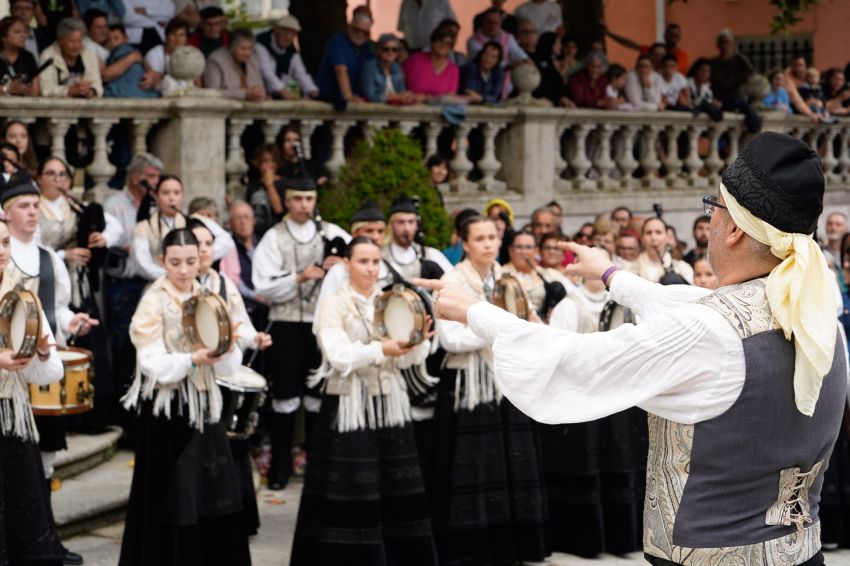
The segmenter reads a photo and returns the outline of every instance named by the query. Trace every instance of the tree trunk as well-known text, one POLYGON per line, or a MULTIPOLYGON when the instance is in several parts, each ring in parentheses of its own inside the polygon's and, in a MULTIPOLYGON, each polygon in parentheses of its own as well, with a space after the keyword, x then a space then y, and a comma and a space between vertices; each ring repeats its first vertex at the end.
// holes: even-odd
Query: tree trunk
POLYGON ((598 22, 604 19, 604 0, 560 0, 564 15, 565 29, 576 36, 578 44, 580 57, 588 52, 593 41, 604 40, 604 36, 598 22))
POLYGON ((326 45, 330 37, 336 33, 345 30, 346 24, 346 0, 290 0, 290 12, 298 18, 302 31, 299 35, 300 46, 305 65, 314 77, 326 45))

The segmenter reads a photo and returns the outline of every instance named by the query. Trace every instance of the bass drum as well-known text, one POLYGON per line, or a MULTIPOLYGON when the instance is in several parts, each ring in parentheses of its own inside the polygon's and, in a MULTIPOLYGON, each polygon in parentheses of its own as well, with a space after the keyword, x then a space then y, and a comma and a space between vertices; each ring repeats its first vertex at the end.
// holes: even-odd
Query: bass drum
POLYGON ((73 415, 88 412, 93 408, 94 396, 94 386, 91 382, 94 378, 93 355, 90 350, 74 347, 57 347, 57 353, 64 366, 64 377, 59 381, 43 385, 30 384, 30 394, 32 410, 35 415, 44 416, 73 415))
POLYGON ((633 311, 613 301, 609 301, 605 305, 600 315, 599 330, 603 332, 612 330, 624 324, 635 324, 635 319, 633 311))
POLYGON ((229 436, 239 438, 249 438, 258 424, 259 412, 265 400, 267 387, 267 382, 265 378, 254 370, 242 365, 233 375, 225 377, 217 377, 216 382, 220 387, 222 395, 222 408, 221 421, 229 436))

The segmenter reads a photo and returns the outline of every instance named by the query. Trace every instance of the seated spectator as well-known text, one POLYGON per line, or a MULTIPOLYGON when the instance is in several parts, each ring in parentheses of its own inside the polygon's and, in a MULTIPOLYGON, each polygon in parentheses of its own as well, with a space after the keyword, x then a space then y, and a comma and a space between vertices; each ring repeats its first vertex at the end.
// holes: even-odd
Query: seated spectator
POLYGON ((144 53, 157 45, 162 43, 165 37, 165 27, 175 14, 175 7, 172 0, 124 0, 126 10, 122 19, 130 43, 138 47, 144 53))
POLYGON ((799 55, 792 57, 789 67, 785 69, 786 78, 784 86, 788 94, 791 110, 795 113, 805 116, 816 122, 820 121, 822 117, 820 114, 812 110, 800 94, 799 90, 806 82, 806 78, 807 62, 804 56, 799 55))
POLYGON ((651 111, 664 110, 665 106, 663 95, 662 77, 653 70, 653 66, 650 57, 642 54, 638 58, 635 70, 627 72, 626 86, 625 88, 627 101, 639 110, 647 110, 651 111))
POLYGON ((811 67, 806 70, 806 79, 804 83, 798 86, 798 91, 803 101, 809 108, 813 112, 820 115, 824 118, 829 118, 829 113, 826 107, 824 95, 820 80, 820 72, 815 67, 811 67))
POLYGON ((845 75, 843 71, 837 67, 833 67, 824 72, 823 83, 823 91, 827 109, 831 115, 840 115, 845 116, 850 114, 850 88, 847 84, 845 75))
POLYGON ((39 79, 36 75, 38 67, 34 56, 26 49, 27 27, 23 21, 13 16, 8 16, 0 20, 0 81, 0 94, 5 95, 28 96, 38 96, 40 92, 39 85, 39 79))
MULTIPOLYGON (((560 37, 560 53, 556 60, 557 64, 557 68, 562 77, 564 84, 566 84, 574 73, 578 71, 584 66, 582 61, 578 57, 579 50, 576 35, 568 33, 560 37)), ((597 51, 603 58, 607 68, 607 58, 602 50, 597 51)))
POLYGON ((625 88, 627 77, 627 72, 625 68, 618 64, 611 64, 606 72, 606 77, 608 81, 605 92, 605 96, 601 101, 601 108, 612 110, 635 110, 634 106, 626 101, 625 88))
POLYGON ((700 58, 694 64, 689 72, 689 76, 687 80, 690 101, 692 110, 695 115, 701 112, 708 114, 712 120, 717 121, 723 119, 722 103, 714 98, 711 86, 711 64, 709 60, 705 58, 700 58))
POLYGON ((102 96, 103 88, 96 54, 83 48, 83 37, 85 33, 85 23, 77 18, 68 18, 61 21, 57 27, 57 40, 41 53, 40 65, 52 60, 41 76, 41 96, 89 98, 102 96))
POLYGON ((502 68, 505 72, 505 80, 503 88, 503 95, 507 96, 511 91, 512 87, 509 75, 509 71, 519 64, 529 61, 528 55, 518 44, 514 36, 506 32, 502 27, 502 19, 500 11, 491 7, 484 16, 481 27, 475 34, 470 37, 467 43, 467 53, 470 58, 474 58, 487 42, 494 41, 500 43, 503 48, 502 68))
POLYGON ((767 108, 788 114, 792 113, 789 95, 785 87, 786 83, 786 75, 784 71, 780 69, 774 69, 769 75, 771 90, 762 100, 762 104, 767 108))
POLYGON ((20 156, 19 163, 31 177, 35 177, 38 164, 38 160, 26 125, 22 122, 18 120, 10 120, 6 122, 0 135, 0 141, 14 145, 17 149, 20 156))
POLYGON ((646 52, 650 59, 653 65, 653 69, 660 74, 664 58, 667 54, 666 49, 663 43, 653 43, 646 52))
POLYGON ((553 106, 558 106, 565 91, 564 79, 558 68, 558 64, 562 51, 562 44, 557 35, 551 32, 546 32, 539 37, 533 59, 541 76, 540 86, 531 94, 536 98, 543 98, 549 100, 553 106))
POLYGON ((345 32, 339 33, 331 37, 326 46, 317 75, 317 81, 321 99, 332 103, 339 108, 344 108, 347 103, 363 102, 358 81, 363 64, 374 56, 369 40, 370 31, 373 21, 371 17, 362 12, 354 15, 345 32))
MULTIPOLYGON (((398 56, 397 61, 401 66, 406 62, 412 52, 410 48, 404 39, 400 39, 399 44, 400 48, 398 56)), ((465 55, 461 57, 465 59, 465 55)))
POLYGON ((603 33, 624 47, 638 51, 642 54, 650 54, 653 58, 653 62, 660 66, 661 58, 666 54, 673 54, 676 58, 678 71, 684 75, 689 71, 689 56, 687 52, 679 47, 682 33, 679 24, 675 23, 669 23, 665 29, 664 38, 664 43, 660 43, 648 45, 642 45, 633 40, 620 35, 616 34, 603 25, 603 33), (660 46, 660 50, 656 49, 660 46))
POLYGON ((199 10, 200 18, 200 25, 189 38, 188 44, 200 49, 206 58, 213 52, 218 49, 229 45, 230 37, 230 33, 226 30, 227 20, 225 13, 220 7, 214 6, 209 6, 199 10))
POLYGON ((677 70, 677 61, 675 56, 671 54, 663 56, 660 75, 662 79, 662 95, 664 99, 666 108, 673 110, 690 110, 692 106, 691 104, 690 95, 686 78, 677 70))
POLYGON ((109 40, 109 17, 107 13, 98 9, 90 9, 83 14, 83 20, 86 26, 87 34, 83 40, 84 48, 88 49, 95 53, 101 65, 101 75, 104 82, 111 80, 104 76, 104 65, 109 55, 110 50, 107 45, 109 40))
POLYGON ((37 61, 40 56, 40 52, 52 43, 43 31, 30 25, 33 20, 37 3, 36 0, 10 0, 10 15, 16 17, 25 23, 27 31, 26 46, 26 50, 31 53, 37 61))
MULTIPOLYGON (((450 60, 460 68, 469 61, 465 54, 460 52, 455 49, 457 43, 457 39, 460 31, 460 26, 455 20, 447 19, 440 22, 436 29, 445 30, 454 37, 453 49, 449 56, 450 60)), ((400 56, 398 62, 402 65, 409 56, 409 52, 403 60, 400 56)), ((425 51, 430 51, 430 44, 422 50, 425 51)))
POLYGON ((530 21, 534 23, 536 29, 539 33, 552 32, 559 33, 563 32, 562 9, 560 3, 549 0, 529 0, 514 10, 514 15, 520 23, 520 31, 523 20, 530 21))
POLYGON ((513 15, 508 13, 504 8, 506 0, 491 0, 491 7, 475 15, 473 19, 473 33, 479 31, 482 26, 484 18, 489 10, 495 9, 500 15, 502 22, 502 29, 508 33, 513 35, 517 32, 518 24, 517 18, 513 15))
POLYGON ((536 45, 539 39, 539 35, 537 27, 534 21, 526 19, 519 19, 518 28, 516 36, 517 42, 521 48, 525 51, 529 58, 533 58, 536 49, 536 45))
POLYGON ((742 92, 742 88, 754 72, 752 65, 745 57, 735 52, 734 35, 730 29, 723 29, 718 34, 716 41, 718 55, 711 60, 711 87, 715 98, 721 101, 723 110, 728 111, 739 111, 744 114, 746 127, 749 132, 757 132, 761 127, 761 119, 742 92))
POLYGON ((452 50, 454 39, 446 29, 436 29, 431 37, 431 48, 429 52, 420 52, 412 54, 404 66, 405 81, 408 89, 414 93, 424 95, 429 100, 438 100, 457 94, 459 85, 459 68, 449 59, 449 55, 452 50))
MULTIPOLYGON (((151 74, 151 83, 162 91, 167 90, 163 81, 167 78, 170 58, 171 54, 179 47, 187 45, 189 32, 189 23, 181 17, 174 17, 167 25, 165 31, 165 43, 154 47, 146 53, 144 58, 145 66, 151 74)), ((176 82, 176 78, 171 80, 176 82)))
POLYGON ((400 48, 400 42, 394 34, 382 34, 378 40, 377 45, 377 57, 366 61, 361 71, 360 79, 361 89, 366 100, 370 102, 382 102, 400 104, 414 104, 422 99, 406 89, 403 71, 401 66, 397 61, 398 52, 400 48))
POLYGON ((208 57, 203 76, 203 83, 205 88, 219 89, 224 97, 240 100, 255 101, 261 101, 267 98, 257 58, 254 52, 254 35, 249 29, 236 29, 231 33, 229 46, 219 48, 208 57))
POLYGON ((569 82, 567 90, 569 98, 576 106, 583 108, 600 108, 604 106, 604 100, 608 81, 605 75, 602 61, 597 57, 593 57, 585 68, 572 76, 569 82))
POLYGON ((153 88, 151 79, 146 79, 147 72, 142 62, 142 57, 140 52, 130 45, 123 24, 111 24, 109 28, 109 44, 111 48, 110 54, 106 62, 106 70, 122 62, 131 61, 122 74, 108 81, 104 89, 104 96, 109 97, 144 98, 159 97, 159 92, 153 88))
POLYGON ((275 24, 273 28, 259 34, 256 39, 255 49, 260 65, 267 92, 278 93, 284 99, 297 99, 302 97, 317 98, 319 93, 318 87, 306 69, 302 58, 295 46, 295 40, 301 29, 299 21, 293 16, 287 15, 279 19, 275 24))
POLYGON ((445 20, 458 20, 448 0, 402 0, 398 18, 397 31, 403 34, 411 49, 416 50, 422 50, 428 46, 431 33, 445 20))
POLYGON ((503 74, 500 64, 503 55, 502 46, 496 42, 489 42, 479 51, 474 60, 466 64, 461 71, 460 93, 468 96, 470 101, 496 104, 503 100, 502 92, 503 74))

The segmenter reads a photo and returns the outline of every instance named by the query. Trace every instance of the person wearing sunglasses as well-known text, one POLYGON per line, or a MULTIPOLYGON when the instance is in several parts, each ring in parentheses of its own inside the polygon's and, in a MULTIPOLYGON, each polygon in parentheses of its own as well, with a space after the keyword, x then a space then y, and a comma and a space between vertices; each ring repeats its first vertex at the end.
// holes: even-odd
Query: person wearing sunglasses
POLYGON ((359 103, 364 101, 358 80, 364 64, 375 56, 369 41, 373 19, 365 10, 356 10, 345 32, 339 33, 331 37, 327 44, 320 63, 316 81, 319 89, 319 99, 332 103, 341 110, 349 103, 359 103))
POLYGON ((366 100, 370 102, 384 102, 392 104, 411 104, 421 101, 423 97, 407 91, 402 67, 398 62, 398 56, 400 49, 400 40, 393 34, 388 33, 380 36, 377 43, 377 57, 364 63, 360 76, 360 86, 366 100))

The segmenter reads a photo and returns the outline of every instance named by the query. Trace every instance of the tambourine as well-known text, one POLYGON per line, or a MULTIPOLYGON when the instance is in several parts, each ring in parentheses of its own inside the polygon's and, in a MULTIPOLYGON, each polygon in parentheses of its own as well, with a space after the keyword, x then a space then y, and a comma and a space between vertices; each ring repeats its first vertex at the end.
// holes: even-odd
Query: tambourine
POLYGON ((194 350, 205 348, 213 350, 213 357, 220 356, 229 351, 232 341, 232 326, 226 303, 220 296, 205 289, 183 303, 182 310, 183 327, 187 337, 194 350))
POLYGON ((10 349, 15 352, 14 358, 27 358, 32 357, 37 353, 38 341, 42 331, 41 304, 38 295, 21 287, 18 287, 4 295, 0 301, 0 349, 10 349))
POLYGON ((609 301, 604 306, 600 314, 599 330, 604 332, 612 330, 624 324, 635 324, 635 318, 632 310, 613 301, 609 301))
POLYGON ((383 292, 375 301, 375 312, 373 324, 376 332, 380 335, 405 342, 405 347, 417 345, 425 340, 427 309, 423 298, 412 288, 403 284, 394 284, 383 292))
POLYGON ((495 284, 493 292, 493 298, 492 303, 497 306, 524 320, 529 320, 529 301, 521 284, 517 278, 510 274, 504 273, 495 284))

